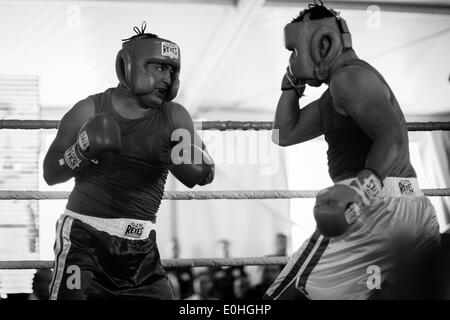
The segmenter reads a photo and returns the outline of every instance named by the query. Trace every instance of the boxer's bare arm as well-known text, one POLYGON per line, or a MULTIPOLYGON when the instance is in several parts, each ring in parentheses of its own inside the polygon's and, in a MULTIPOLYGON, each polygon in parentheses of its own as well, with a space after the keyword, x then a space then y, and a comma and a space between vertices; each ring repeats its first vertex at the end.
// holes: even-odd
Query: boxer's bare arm
POLYGON ((283 91, 279 99, 273 124, 272 139, 273 142, 281 146, 288 146, 306 141, 314 138, 323 134, 319 108, 319 100, 314 101, 300 109, 298 95, 292 90, 287 91, 283 91))
MULTIPOLYGON (((193 184, 194 176, 199 176, 203 175, 202 172, 206 173, 212 170, 214 173, 214 165, 206 147, 194 126, 193 120, 187 110, 181 105, 173 102, 167 106, 171 108, 174 130, 181 129, 189 136, 185 137, 190 141, 174 141, 174 145, 181 144, 185 145, 190 144, 191 156, 191 164, 185 164, 183 163, 178 165, 172 164, 170 168, 171 173, 179 180, 188 187, 192 188, 196 184, 193 184), (203 155, 199 154, 194 157, 194 153, 201 152, 202 149, 205 156, 211 163, 206 163, 204 160, 203 155), (196 163, 198 159, 200 163, 196 163), (192 148, 194 146, 197 148, 192 148)), ((184 135, 181 131, 182 136, 184 137, 184 135)), ((210 177, 213 179, 214 175, 210 177)), ((211 181, 206 182, 210 183, 211 181)))
POLYGON ((369 70, 358 67, 349 67, 341 70, 334 76, 330 84, 330 91, 333 101, 334 106, 338 112, 349 115, 359 126, 374 142, 366 160, 366 167, 371 169, 377 172, 381 179, 384 179, 390 172, 395 160, 399 156, 399 152, 406 142, 404 138, 400 121, 396 115, 393 107, 390 101, 390 95, 389 90, 379 77, 369 70))
POLYGON ((64 115, 59 124, 57 134, 54 140, 50 146, 45 157, 43 165, 43 176, 48 185, 52 185, 64 182, 70 179, 74 175, 74 171, 65 165, 60 165, 60 161, 64 156, 65 150, 71 146, 76 141, 78 133, 84 122, 91 118, 95 113, 95 109, 94 100, 87 98, 77 103, 64 115))
MULTIPOLYGON (((190 143, 196 145, 204 150, 207 149, 195 128, 194 123, 189 113, 184 106, 177 103, 171 102, 170 105, 172 115, 173 123, 175 129, 181 129, 185 130, 189 133, 190 139, 191 137, 190 143)), ((173 142, 178 143, 178 140, 173 142)))

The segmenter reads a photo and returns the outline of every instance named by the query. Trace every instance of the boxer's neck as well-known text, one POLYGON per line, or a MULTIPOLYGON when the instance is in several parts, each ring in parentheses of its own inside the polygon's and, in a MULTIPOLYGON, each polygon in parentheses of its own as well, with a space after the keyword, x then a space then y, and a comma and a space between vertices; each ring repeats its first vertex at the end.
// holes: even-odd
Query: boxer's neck
POLYGON ((141 118, 145 116, 154 111, 154 108, 142 108, 139 101, 136 96, 127 94, 120 85, 118 87, 113 89, 111 98, 112 106, 117 113, 124 118, 132 120, 141 118))
POLYGON ((333 63, 330 69, 329 75, 327 80, 326 82, 328 85, 331 75, 333 74, 339 69, 348 61, 352 60, 359 59, 354 50, 352 49, 348 49, 338 56, 333 63))

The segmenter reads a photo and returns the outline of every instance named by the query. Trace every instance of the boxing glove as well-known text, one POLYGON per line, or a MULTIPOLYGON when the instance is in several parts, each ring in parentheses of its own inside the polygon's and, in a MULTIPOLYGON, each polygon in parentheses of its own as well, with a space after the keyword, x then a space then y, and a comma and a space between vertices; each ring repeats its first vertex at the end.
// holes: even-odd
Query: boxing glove
POLYGON ((383 184, 381 179, 377 173, 371 169, 365 168, 359 172, 355 179, 350 183, 350 187, 351 187, 359 194, 361 198, 363 203, 367 206, 371 206, 374 202, 384 198, 383 189, 383 184))
POLYGON ((328 237, 334 237, 342 235, 349 229, 350 225, 354 223, 362 213, 372 206, 375 202, 383 199, 384 195, 382 181, 376 173, 370 169, 363 169, 350 184, 349 186, 343 185, 335 185, 319 192, 316 198, 316 203, 314 209, 314 215, 319 232, 328 237))
POLYGON ((104 152, 118 152, 121 148, 121 137, 120 126, 111 115, 104 113, 96 114, 96 115, 84 123, 80 129, 78 134, 77 141, 64 152, 64 161, 71 170, 78 170, 83 168, 92 161, 95 162, 95 157, 104 152))
POLYGON ((318 231, 323 235, 327 237, 336 237, 345 233, 361 214, 361 199, 358 193, 351 187, 337 184, 320 191, 316 197, 316 202, 314 208, 314 217, 316 221, 318 231))
POLYGON ((286 72, 283 77, 281 85, 281 90, 284 91, 294 90, 296 94, 299 98, 302 97, 306 87, 306 84, 295 77, 290 70, 289 66, 286 70, 286 72))
POLYGON ((212 182, 214 178, 215 174, 215 166, 213 161, 211 157, 205 152, 203 152, 203 155, 206 159, 206 164, 203 169, 204 179, 198 183, 198 185, 203 186, 208 184, 212 182))
POLYGON ((214 167, 214 163, 211 157, 203 150, 201 148, 191 144, 190 146, 182 149, 182 154, 172 154, 172 160, 174 164, 171 169, 172 172, 182 183, 191 188, 197 184, 203 186, 213 181, 215 172, 214 167))

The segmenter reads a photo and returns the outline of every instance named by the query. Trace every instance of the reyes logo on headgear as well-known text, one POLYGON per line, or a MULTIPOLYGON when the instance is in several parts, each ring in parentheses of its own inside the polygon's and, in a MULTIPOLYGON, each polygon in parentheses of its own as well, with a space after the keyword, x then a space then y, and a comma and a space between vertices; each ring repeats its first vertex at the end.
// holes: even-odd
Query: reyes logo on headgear
POLYGON ((167 56, 173 59, 177 59, 179 58, 179 54, 178 47, 176 44, 168 42, 162 42, 161 45, 161 53, 163 56, 167 56))
POLYGON ((403 193, 409 194, 413 194, 414 192, 413 188, 410 181, 408 180, 400 180, 399 182, 399 186, 401 194, 405 194, 403 193))
POLYGON ((132 222, 129 224, 128 225, 124 235, 127 236, 135 238, 139 238, 142 236, 143 230, 144 227, 142 223, 136 223, 132 222))

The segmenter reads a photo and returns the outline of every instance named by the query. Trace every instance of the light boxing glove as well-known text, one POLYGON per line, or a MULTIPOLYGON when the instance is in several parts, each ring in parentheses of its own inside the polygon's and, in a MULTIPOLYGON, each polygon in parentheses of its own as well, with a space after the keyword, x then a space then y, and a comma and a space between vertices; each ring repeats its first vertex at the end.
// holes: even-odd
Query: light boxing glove
POLYGON ((361 213, 360 198, 358 194, 354 189, 344 185, 337 184, 322 190, 317 194, 314 209, 314 217, 316 221, 318 231, 323 235, 327 237, 336 237, 345 233, 349 228, 352 223, 354 223, 361 213))
POLYGON ((359 173, 355 179, 349 186, 338 184, 325 189, 319 192, 316 197, 316 201, 314 209, 314 217, 316 221, 318 231, 326 237, 336 237, 344 234, 363 212, 375 202, 383 198, 382 184, 381 180, 376 173, 369 169, 364 169, 359 173))
POLYGON ((377 173, 371 169, 365 168, 358 173, 355 180, 351 182, 350 186, 359 194, 364 205, 369 206, 378 200, 383 199, 384 196, 383 191, 383 183, 381 179, 377 173))
POLYGON ((101 113, 94 116, 83 124, 78 134, 77 141, 64 152, 64 159, 60 159, 60 165, 66 164, 71 170, 79 170, 87 166, 91 161, 96 162, 95 157, 104 152, 118 152, 121 148, 121 134, 119 124, 114 120, 113 116, 105 113, 101 113))

